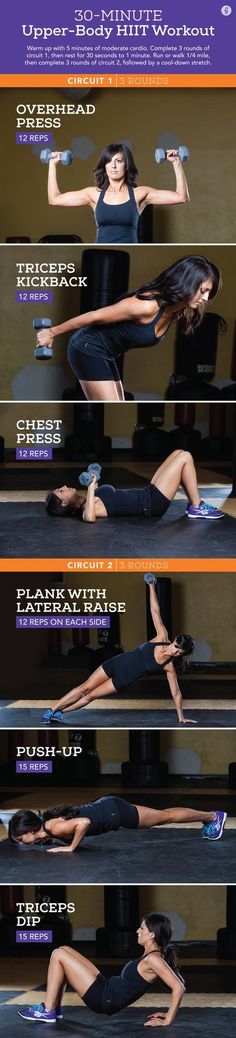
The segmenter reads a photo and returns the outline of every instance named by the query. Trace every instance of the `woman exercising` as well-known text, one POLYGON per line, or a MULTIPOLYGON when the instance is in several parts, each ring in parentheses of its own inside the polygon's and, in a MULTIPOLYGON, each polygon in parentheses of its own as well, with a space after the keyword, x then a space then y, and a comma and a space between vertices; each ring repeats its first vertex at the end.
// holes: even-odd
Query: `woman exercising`
POLYGON ((62 486, 49 492, 45 500, 45 506, 48 514, 54 517, 82 519, 84 522, 95 523, 97 519, 107 519, 115 517, 162 518, 173 500, 180 485, 184 488, 188 499, 186 514, 190 520, 196 519, 214 520, 222 518, 225 514, 215 507, 208 504, 201 499, 199 493, 195 466, 191 454, 187 451, 179 449, 171 453, 159 467, 154 474, 150 483, 141 488, 119 489, 107 483, 98 488, 96 473, 92 478, 86 493, 82 493, 74 487, 62 486))
POLYGON ((152 281, 141 286, 112 305, 88 312, 57 325, 37 331, 37 343, 41 346, 52 346, 55 337, 61 334, 73 332, 69 341, 67 354, 70 366, 81 386, 87 400, 98 401, 124 401, 124 390, 116 360, 131 349, 151 347, 162 341, 173 321, 180 320, 183 331, 187 336, 196 329, 202 319, 205 302, 214 299, 221 285, 221 276, 218 268, 204 257, 199 255, 183 257, 165 270, 152 281))
POLYGON ((151 581, 149 585, 150 593, 150 609, 157 637, 139 646, 131 651, 117 655, 106 661, 81 685, 74 688, 56 703, 53 710, 49 708, 43 713, 42 720, 45 723, 62 722, 64 712, 74 711, 101 697, 124 690, 140 678, 149 673, 159 676, 163 669, 166 674, 170 690, 178 716, 179 723, 189 723, 183 714, 182 697, 178 683, 173 660, 177 657, 183 657, 192 653, 194 647, 194 643, 191 637, 186 635, 179 635, 171 644, 168 640, 168 633, 161 618, 160 609, 155 589, 155 577, 150 574, 151 581))
POLYGON ((180 823, 203 822, 202 835, 206 838, 214 840, 219 839, 222 834, 227 815, 219 811, 214 812, 198 811, 186 808, 172 808, 164 810, 158 810, 132 804, 119 797, 104 796, 96 800, 76 807, 64 805, 49 809, 39 814, 29 810, 19 810, 12 817, 9 824, 9 837, 16 846, 24 845, 30 848, 40 841, 44 843, 53 840, 64 841, 63 845, 50 848, 47 853, 73 852, 78 848, 85 836, 95 836, 122 828, 131 830, 141 828, 147 828, 172 823, 180 823))
POLYGON ((61 152, 54 152, 49 162, 48 179, 48 201, 51 206, 74 207, 89 206, 93 211, 97 230, 96 239, 97 244, 125 244, 138 243, 138 227, 140 215, 147 205, 170 205, 182 203, 189 201, 189 194, 186 178, 178 151, 170 148, 165 155, 174 168, 176 184, 175 190, 161 190, 144 186, 138 187, 136 182, 138 173, 131 150, 126 144, 109 144, 101 153, 94 171, 95 177, 95 186, 89 186, 79 190, 60 193, 57 181, 57 166, 60 161, 61 152))
POLYGON ((151 1015, 144 1026, 167 1026, 172 1024, 176 1016, 185 992, 185 983, 179 972, 176 956, 170 945, 172 937, 172 926, 168 917, 155 913, 151 913, 144 917, 137 931, 138 944, 144 948, 144 953, 141 958, 130 960, 123 969, 120 975, 105 977, 86 957, 66 946, 55 949, 52 953, 49 964, 45 1002, 17 1011, 24 1019, 49 1023, 55 1022, 63 1016, 61 1001, 67 982, 77 992, 88 1007, 96 1013, 103 1013, 110 1016, 122 1010, 144 995, 158 978, 171 990, 170 1004, 167 1013, 159 1012, 151 1015))

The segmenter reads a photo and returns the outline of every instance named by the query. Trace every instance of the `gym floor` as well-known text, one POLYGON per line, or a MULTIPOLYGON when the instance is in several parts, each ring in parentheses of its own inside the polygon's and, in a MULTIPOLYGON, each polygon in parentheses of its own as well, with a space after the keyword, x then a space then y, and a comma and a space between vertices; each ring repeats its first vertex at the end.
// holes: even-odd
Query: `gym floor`
POLYGON ((155 790, 123 789, 119 780, 106 782, 103 775, 99 784, 80 789, 49 788, 27 792, 16 790, 1 791, 1 810, 44 810, 48 807, 58 805, 62 798, 66 804, 78 805, 105 795, 122 796, 130 802, 158 808, 182 806, 205 810, 225 810, 228 815, 222 839, 215 843, 201 839, 202 822, 194 822, 187 824, 174 823, 131 832, 124 829, 85 839, 78 851, 73 854, 48 855, 46 846, 36 846, 31 849, 23 848, 15 849, 7 838, 7 830, 4 825, 0 824, 0 883, 7 874, 11 883, 45 882, 70 883, 83 882, 94 883, 94 878, 101 883, 141 883, 172 882, 225 883, 234 881, 236 872, 236 791, 228 788, 227 782, 208 777, 200 789, 190 782, 177 786, 173 777, 168 787, 155 790))
POLYGON ((124 829, 99 836, 86 838, 78 851, 70 855, 65 852, 58 855, 48 854, 46 849, 36 845, 33 849, 15 849, 10 840, 2 838, 0 844, 0 883, 4 882, 7 876, 10 883, 30 884, 65 883, 97 883, 187 883, 233 883, 236 875, 236 818, 229 819, 221 840, 213 842, 201 838, 201 823, 193 823, 186 825, 156 826, 151 829, 130 831, 124 829))
MULTIPOLYGON (((65 1008, 64 1019, 59 1021, 55 1028, 63 1038, 69 1033, 77 1038, 78 1034, 85 1034, 87 1038, 94 1038, 95 1028, 98 1038, 115 1038, 123 1038, 128 1033, 134 1038, 139 1034, 144 1034, 144 1025, 149 1015, 158 1010, 162 1011, 167 1009, 167 1000, 165 996, 143 996, 135 1007, 131 1006, 120 1013, 110 1018, 103 1015, 95 1014, 86 1007, 82 1005, 78 995, 66 994, 63 1003, 65 1008)), ((199 1038, 203 1033, 205 1038, 221 1038, 225 1035, 229 1038, 235 1038, 235 1018, 236 996, 216 995, 198 995, 193 996, 185 995, 184 1006, 179 1012, 172 1026, 168 1028, 168 1038, 199 1038)), ((7 998, 0 1007, 0 1019, 2 1031, 7 1038, 18 1038, 22 1026, 22 1036, 26 1033, 27 1022, 18 1016, 20 1008, 26 1005, 39 1003, 44 998, 44 992, 37 990, 28 992, 26 1001, 25 993, 20 993, 7 998)), ((37 1023, 37 1033, 40 1038, 45 1032, 45 1024, 37 1023)))
MULTIPOLYGON (((153 709, 153 701, 146 700, 145 704, 141 705, 140 701, 131 700, 120 708, 120 701, 109 698, 109 709, 105 700, 99 700, 95 709, 91 706, 65 715, 64 727, 84 729, 110 728, 112 722, 112 728, 172 728, 181 729, 176 714, 171 704, 158 700, 157 708, 153 709)), ((1 700, 0 715, 0 728, 22 728, 30 729, 42 726, 42 714, 47 706, 53 708, 56 701, 49 698, 45 700, 19 700, 11 699, 1 700)), ((193 706, 192 700, 185 699, 184 704, 185 713, 191 720, 195 720, 200 728, 236 728, 236 708, 234 703, 226 698, 220 702, 203 698, 193 706)), ((50 725, 50 730, 57 726, 50 725)), ((62 723, 59 728, 64 728, 62 723)))
MULTIPOLYGON (((153 518, 146 521, 136 518, 115 518, 93 524, 77 523, 70 519, 63 519, 63 523, 55 523, 46 513, 43 504, 48 488, 43 485, 44 474, 41 468, 42 487, 38 489, 7 489, 0 492, 0 517, 1 523, 0 556, 10 558, 14 557, 25 558, 104 557, 104 533, 106 542, 106 556, 110 558, 143 558, 151 553, 153 557, 180 558, 231 558, 235 556, 236 533, 236 498, 230 498, 232 483, 213 469, 198 466, 198 479, 202 497, 225 512, 225 518, 216 522, 205 521, 191 522, 185 516, 186 498, 181 489, 177 494, 174 501, 161 521, 153 518)), ((152 478, 155 462, 129 462, 120 468, 118 463, 103 469, 103 481, 126 487, 140 485, 152 478)), ((68 480, 68 465, 63 478, 68 480)), ((49 467, 53 483, 53 468, 49 467)))

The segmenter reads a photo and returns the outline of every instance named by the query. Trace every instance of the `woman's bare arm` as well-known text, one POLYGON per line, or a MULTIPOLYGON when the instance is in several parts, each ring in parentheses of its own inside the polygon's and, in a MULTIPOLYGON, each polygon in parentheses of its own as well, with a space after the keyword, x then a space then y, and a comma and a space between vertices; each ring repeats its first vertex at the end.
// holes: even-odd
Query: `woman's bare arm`
POLYGON ((90 819, 86 818, 71 819, 67 820, 61 818, 53 820, 53 825, 51 828, 52 837, 65 839, 68 837, 72 836, 72 841, 70 845, 50 849, 47 853, 69 852, 71 853, 75 851, 87 833, 90 826, 90 819))
POLYGON ((159 1012, 152 1014, 146 1022, 145 1026, 168 1026, 173 1023, 184 995, 185 991, 184 985, 178 977, 161 956, 154 954, 149 956, 150 965, 157 977, 161 979, 166 986, 171 990, 171 994, 169 1008, 166 1014, 159 1012))
POLYGON ((41 331, 37 333, 37 341, 41 345, 46 345, 52 342, 55 336, 75 331, 79 329, 101 323, 110 324, 125 320, 140 320, 145 316, 148 322, 149 315, 153 315, 153 300, 139 299, 134 295, 109 306, 105 307, 79 315, 60 324, 41 331))
POLYGON ((82 515, 83 521, 88 522, 96 522, 95 500, 95 496, 97 485, 96 475, 94 476, 92 481, 88 487, 86 501, 84 506, 82 515))
POLYGON ((157 594, 155 588, 155 582, 149 584, 150 598, 150 609, 152 618, 156 631, 157 635, 164 641, 168 641, 168 632, 162 620, 157 594))
POLYGON ((167 151, 167 160, 172 163, 174 167, 176 181, 175 190, 158 189, 151 187, 138 187, 135 192, 137 201, 141 210, 148 204, 161 205, 173 205, 186 203, 190 200, 188 186, 186 177, 181 160, 175 152, 167 151))
POLYGON ((95 206, 99 196, 97 189, 91 186, 85 187, 83 189, 61 193, 57 181, 57 165, 60 161, 60 152, 54 152, 52 158, 49 162, 48 173, 48 201, 51 206, 72 207, 88 205, 93 207, 95 206))
POLYGON ((179 723, 189 723, 194 724, 198 722, 186 718, 183 713, 182 696, 179 686, 173 662, 169 662, 164 668, 167 678, 171 694, 174 702, 178 717, 179 723))

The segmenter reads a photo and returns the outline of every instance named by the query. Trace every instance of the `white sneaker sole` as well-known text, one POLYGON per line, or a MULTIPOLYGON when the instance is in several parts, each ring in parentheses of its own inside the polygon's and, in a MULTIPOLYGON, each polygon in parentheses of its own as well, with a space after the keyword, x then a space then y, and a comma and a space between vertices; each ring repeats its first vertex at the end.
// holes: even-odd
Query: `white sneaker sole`
POLYGON ((224 517, 224 513, 221 513, 221 514, 217 516, 213 516, 199 515, 197 516, 191 515, 190 516, 188 512, 186 512, 187 518, 191 520, 196 520, 201 519, 206 521, 213 520, 217 521, 218 520, 224 517))
POLYGON ((18 1011, 18 1015, 20 1015, 23 1019, 28 1020, 26 1021, 30 1023, 33 1022, 42 1022, 48 1024, 54 1024, 58 1021, 55 1020, 52 1020, 48 1021, 48 1020, 40 1016, 36 1017, 33 1018, 33 1017, 30 1018, 27 1016, 22 1012, 18 1011))

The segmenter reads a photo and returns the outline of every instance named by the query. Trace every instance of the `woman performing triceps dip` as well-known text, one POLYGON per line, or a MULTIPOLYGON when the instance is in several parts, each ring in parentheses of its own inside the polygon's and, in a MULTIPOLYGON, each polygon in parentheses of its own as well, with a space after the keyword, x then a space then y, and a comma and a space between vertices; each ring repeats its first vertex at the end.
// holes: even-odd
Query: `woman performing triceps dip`
MULTIPOLYGON (((196 329, 202 319, 205 302, 214 299, 221 285, 221 275, 216 266, 201 255, 183 257, 151 281, 142 285, 136 290, 111 305, 83 314, 50 328, 40 330, 37 334, 37 341, 40 346, 52 345, 55 337, 61 334, 73 332, 68 347, 68 361, 88 400, 97 401, 124 401, 124 391, 117 365, 117 359, 132 349, 142 349, 155 346, 163 339, 173 322, 180 320, 183 332, 188 336, 196 329)), ((142 391, 146 389, 143 383, 142 391)))
POLYGON ((169 149, 166 153, 167 161, 173 164, 176 184, 174 190, 160 190, 153 187, 143 186, 137 186, 138 171, 130 148, 124 144, 112 144, 105 147, 99 157, 97 165, 94 170, 95 180, 95 185, 90 185, 79 190, 75 190, 64 193, 60 192, 57 180, 57 166, 60 162, 61 152, 53 152, 49 163, 48 180, 48 200, 50 205, 64 207, 75 207, 88 206, 93 210, 97 231, 96 244, 138 244, 138 229, 139 217, 147 205, 171 205, 182 204, 189 201, 188 187, 181 160, 176 149, 169 149))
POLYGON ((53 709, 49 708, 42 714, 42 722, 50 723, 61 722, 65 712, 70 712, 86 706, 95 700, 116 692, 121 692, 138 680, 148 674, 154 674, 158 677, 164 669, 166 674, 170 690, 178 716, 179 723, 197 723, 186 718, 183 713, 182 698, 173 661, 176 658, 182 658, 191 654, 194 648, 194 642, 189 635, 182 634, 177 636, 172 643, 168 641, 168 634, 161 618, 158 600, 155 591, 154 582, 150 584, 150 600, 151 612, 157 636, 132 650, 115 656, 105 662, 83 683, 58 700, 53 709))
POLYGON ((49 964, 45 1002, 20 1010, 19 1015, 30 1021, 55 1022, 63 1016, 61 1005, 63 994, 67 983, 76 991, 88 1007, 96 1013, 102 1013, 110 1016, 131 1005, 145 994, 159 978, 170 991, 170 1002, 167 1012, 158 1011, 150 1016, 144 1026, 168 1026, 172 1024, 176 1016, 185 992, 185 983, 179 972, 177 959, 174 951, 170 944, 172 936, 172 927, 169 918, 152 912, 143 918, 137 932, 138 944, 145 950, 140 958, 130 960, 123 969, 120 975, 105 977, 89 960, 69 946, 60 947, 52 952, 49 964))

